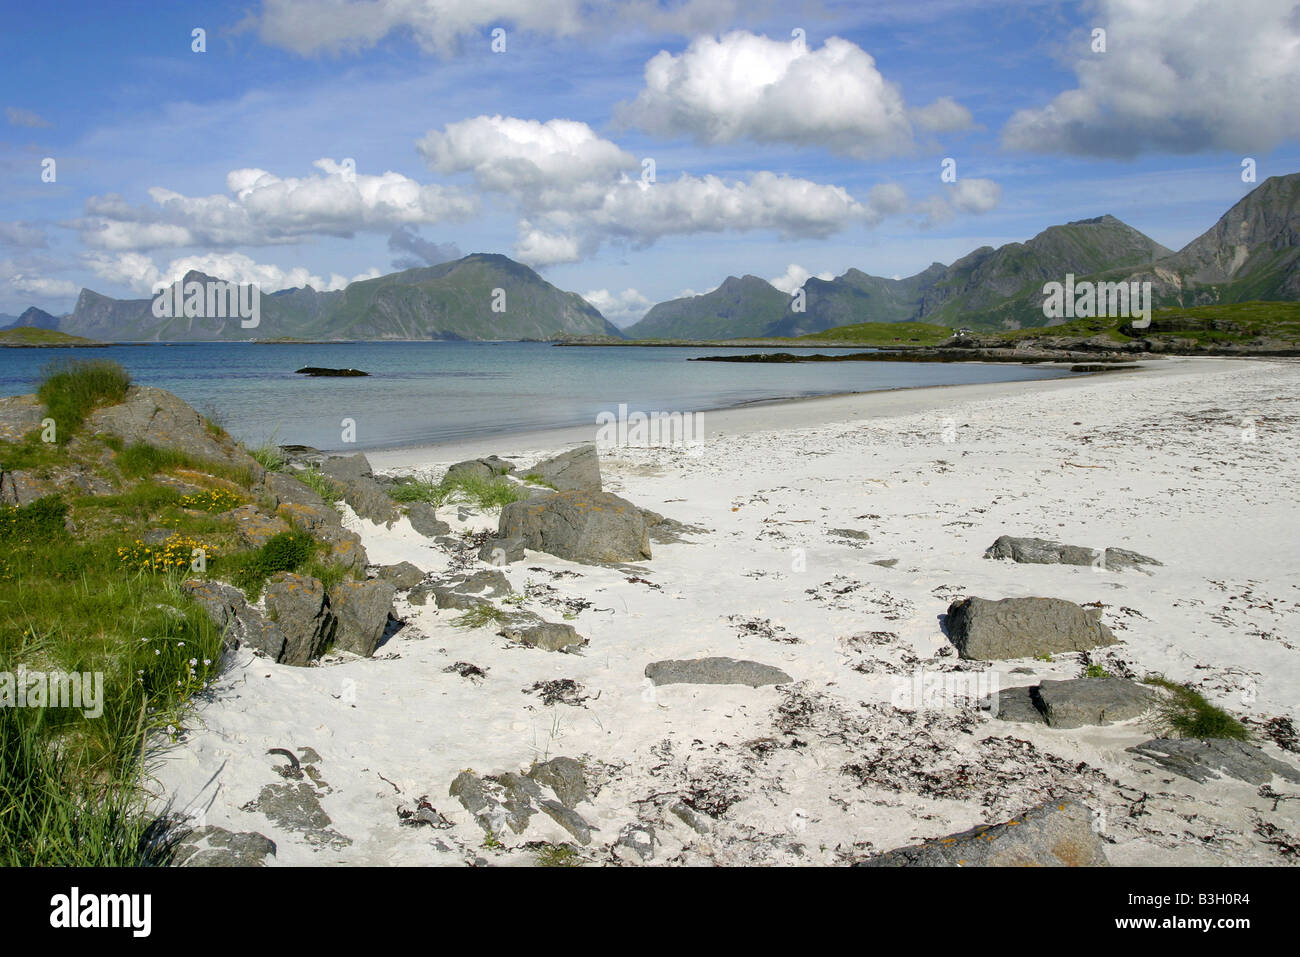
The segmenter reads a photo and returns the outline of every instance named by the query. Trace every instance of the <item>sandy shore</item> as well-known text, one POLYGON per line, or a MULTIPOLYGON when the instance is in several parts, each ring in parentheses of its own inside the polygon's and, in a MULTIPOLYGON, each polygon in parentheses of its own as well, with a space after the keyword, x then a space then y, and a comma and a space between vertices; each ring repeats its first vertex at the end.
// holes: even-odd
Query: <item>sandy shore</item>
MULTIPOLYGON (((920 671, 990 670, 1004 688, 1081 674, 1080 657, 960 664, 939 626, 953 598, 1043 595, 1101 605, 1120 643, 1093 655, 1113 673, 1165 673, 1258 725, 1273 717, 1300 719, 1300 540, 1296 537, 1295 490, 1300 487, 1300 362, 1170 358, 1137 372, 832 397, 706 413, 707 441, 693 448, 612 448, 601 453, 606 489, 702 531, 662 546, 634 571, 573 564, 538 552, 504 569, 527 609, 574 626, 590 643, 577 656, 521 648, 485 629, 454 628, 455 612, 396 603, 406 623, 370 660, 336 657, 306 669, 278 666, 241 651, 178 743, 156 762, 158 800, 232 830, 263 832, 278 844, 278 864, 533 864, 529 842, 572 840, 543 813, 494 848, 447 788, 462 769, 498 775, 559 754, 584 759, 594 795, 577 809, 596 830, 584 861, 621 861, 611 846, 630 823, 650 823, 658 840, 653 863, 835 864, 1012 815, 1046 799, 1074 796, 1093 806, 1113 864, 1294 864, 1281 848, 1300 833, 1300 801, 1273 802, 1255 785, 1227 779, 1198 783, 1169 773, 1124 750, 1153 736, 1142 721, 1073 730, 998 721, 975 708, 897 709, 894 696, 920 671), (1130 548, 1162 560, 1151 574, 983 560, 983 551, 1001 534, 1038 536, 1086 546, 1130 548), (751 659, 784 669, 794 681, 777 687, 648 685, 647 662, 705 656, 751 659), (308 785, 329 822, 295 827, 292 814, 267 816, 280 778, 268 748, 311 749, 318 757, 308 785), (405 827, 399 814, 427 798, 449 827, 405 827), (569 703, 544 704, 533 687, 565 678, 576 683, 569 703), (703 834, 664 809, 681 798, 706 814, 703 834), (446 669, 467 661, 486 673, 475 680, 446 669)), ((449 462, 493 452, 526 463, 595 434, 592 428, 367 454, 376 469, 439 473, 449 462)), ((349 517, 375 563, 411 560, 434 580, 447 573, 452 556, 402 522, 389 529, 349 517)), ((439 514, 458 531, 495 528, 495 517, 444 505, 439 514)), ((1264 739, 1267 753, 1297 766, 1300 758, 1264 739)))

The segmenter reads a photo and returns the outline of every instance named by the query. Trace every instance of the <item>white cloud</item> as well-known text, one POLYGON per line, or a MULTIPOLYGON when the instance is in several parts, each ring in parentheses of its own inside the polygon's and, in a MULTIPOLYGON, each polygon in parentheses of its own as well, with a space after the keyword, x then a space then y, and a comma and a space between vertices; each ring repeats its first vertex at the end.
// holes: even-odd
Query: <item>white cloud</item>
POLYGON ((43 299, 64 299, 77 296, 81 288, 74 282, 67 280, 48 278, 19 273, 10 277, 7 281, 13 290, 21 294, 43 299))
POLYGON ((337 273, 324 277, 312 273, 304 267, 283 268, 277 265, 258 263, 243 253, 208 253, 177 258, 160 269, 149 256, 133 252, 114 255, 98 253, 88 255, 85 262, 100 278, 128 287, 141 294, 150 295, 159 283, 171 283, 194 270, 218 279, 244 284, 255 283, 262 293, 269 294, 280 290, 310 285, 318 290, 339 290, 352 282, 381 276, 380 270, 374 267, 350 279, 337 273))
MULTIPOLYGON (((498 116, 481 116, 429 132, 417 145, 432 169, 445 174, 469 173, 481 189, 510 196, 522 213, 515 256, 535 267, 580 261, 614 238, 641 247, 666 236, 731 231, 773 230, 783 237, 825 237, 857 221, 876 222, 883 214, 870 203, 862 203, 841 187, 758 170, 745 181, 685 174, 671 180, 643 181, 640 161, 582 123, 558 119, 545 123, 498 116)), ((878 195, 889 203, 896 201, 895 186, 878 195)))
POLYGON ((444 174, 472 173, 479 186, 486 190, 510 193, 533 208, 572 206, 576 201, 599 202, 602 185, 621 172, 641 166, 637 159, 610 141, 600 137, 585 123, 562 119, 541 122, 497 115, 476 117, 447 125, 442 131, 431 131, 416 144, 431 169, 444 174))
POLYGON ((517 30, 564 36, 578 32, 584 25, 582 0, 362 0, 263 0, 260 11, 244 22, 256 29, 261 41, 301 54, 354 52, 370 47, 396 31, 408 33, 426 50, 448 53, 461 38, 481 33, 485 47, 488 42, 487 29, 507 25, 517 30))
POLYGON ((1181 153, 1213 149, 1241 152, 1269 149, 1300 134, 1300 21, 1294 0, 1252 0, 1251 4, 1195 3, 1160 3, 1149 0, 1100 0, 1094 22, 1106 30, 1106 53, 1091 53, 1090 30, 1072 38, 1072 66, 1079 86, 1061 93, 1044 107, 1019 110, 1002 129, 1002 143, 1012 149, 1129 158, 1149 149, 1181 153))
MULTIPOLYGON (((617 110, 620 120, 660 136, 688 135, 703 143, 723 143, 744 139, 821 146, 863 159, 909 152, 913 145, 913 127, 900 89, 881 75, 873 58, 855 43, 832 36, 819 49, 736 30, 719 37, 698 37, 681 55, 662 50, 646 64, 644 89, 633 101, 617 110)), ((960 129, 969 124, 970 113, 948 97, 916 113, 927 129, 960 129)))
POLYGON ((53 125, 35 112, 21 108, 9 106, 4 109, 9 125, 30 128, 48 128, 53 125))
POLYGON ((891 183, 883 183, 873 186, 869 192, 869 203, 879 216, 889 216, 904 212, 907 208, 909 201, 905 190, 897 184, 891 183))
POLYGON ((236 169, 227 174, 228 195, 190 197, 159 186, 148 190, 153 206, 132 206, 117 194, 90 197, 86 203, 86 216, 75 223, 88 247, 109 250, 142 250, 200 245, 220 247, 290 243, 315 235, 350 236, 359 231, 388 231, 403 225, 429 224, 465 218, 477 208, 477 200, 451 187, 421 184, 391 170, 380 175, 366 175, 328 158, 313 163, 322 173, 302 178, 282 178, 262 169, 236 169))
POLYGON ((960 211, 977 214, 989 212, 1001 204, 1001 186, 992 180, 983 178, 962 178, 949 187, 949 199, 953 206, 960 211))
POLYGON ((614 29, 641 26, 653 32, 686 35, 717 30, 740 15, 759 16, 774 4, 769 0, 678 0, 665 6, 654 0, 388 0, 263 0, 260 10, 241 24, 256 31, 263 42, 303 55, 354 52, 371 47, 393 34, 409 34, 426 51, 446 54, 475 41, 488 48, 492 28, 507 28, 507 52, 517 31, 555 36, 606 34, 614 29))
POLYGON ((611 322, 621 328, 625 327, 642 318, 652 304, 649 299, 634 288, 628 288, 617 294, 611 294, 606 288, 585 292, 582 297, 597 309, 611 322))
POLYGON ((973 118, 969 110, 949 97, 942 97, 927 106, 913 110, 911 115, 913 123, 918 127, 930 132, 957 132, 972 129, 974 125, 973 118))
MULTIPOLYGON (((790 263, 783 275, 768 280, 774 287, 788 294, 792 295, 806 283, 814 275, 801 265, 790 263)), ((835 277, 832 272, 824 271, 816 274, 816 278, 829 281, 835 277)))

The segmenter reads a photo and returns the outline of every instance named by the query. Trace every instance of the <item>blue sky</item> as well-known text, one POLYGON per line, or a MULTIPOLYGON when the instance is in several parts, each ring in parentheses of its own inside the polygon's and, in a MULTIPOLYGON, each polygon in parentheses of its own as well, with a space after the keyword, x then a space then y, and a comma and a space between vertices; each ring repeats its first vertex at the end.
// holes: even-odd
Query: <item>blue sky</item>
POLYGON ((237 3, 65 3, 6 9, 0 99, 0 313, 16 314, 30 304, 63 314, 83 286, 115 296, 141 296, 190 266, 272 290, 308 282, 324 287, 462 253, 498 251, 530 263, 558 286, 586 295, 620 325, 639 317, 653 302, 714 288, 729 274, 753 273, 792 290, 808 275, 838 275, 851 266, 878 275, 908 275, 984 246, 1023 240, 1054 223, 1111 213, 1175 250, 1202 232, 1254 185, 1241 180, 1242 158, 1255 160, 1258 179, 1300 170, 1300 7, 1290 0, 1255 0, 1242 8, 1195 2, 984 3, 934 0, 888 3, 589 2, 578 0, 243 0, 237 3), (943 159, 955 159, 956 183, 941 180, 943 159), (191 50, 195 27, 206 30, 206 52, 191 50), (54 159, 54 182, 41 180, 45 159, 54 159), (654 183, 641 182, 646 159, 654 160, 654 183), (1105 51, 1094 49, 1097 27, 1107 30, 1105 51), (504 30, 505 50, 491 49, 496 28, 504 30))

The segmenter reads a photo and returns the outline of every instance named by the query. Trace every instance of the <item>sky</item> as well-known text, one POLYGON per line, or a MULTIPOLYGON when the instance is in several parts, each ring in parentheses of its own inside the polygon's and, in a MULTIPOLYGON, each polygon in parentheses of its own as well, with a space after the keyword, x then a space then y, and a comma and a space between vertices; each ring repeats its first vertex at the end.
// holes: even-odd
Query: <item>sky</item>
POLYGON ((0 313, 16 315, 31 304, 58 315, 71 311, 82 288, 139 299, 192 268, 271 291, 309 284, 319 289, 476 252, 499 252, 529 264, 558 287, 580 293, 619 326, 638 320, 655 302, 714 290, 728 275, 756 274, 791 293, 810 276, 835 277, 850 268, 900 278, 982 247, 1027 240, 1050 225, 1111 213, 1173 250, 1193 240, 1265 177, 1300 171, 1300 0, 1099 0, 1088 2, 662 0, 251 0, 204 2, 5 4, 0 50, 0 313))

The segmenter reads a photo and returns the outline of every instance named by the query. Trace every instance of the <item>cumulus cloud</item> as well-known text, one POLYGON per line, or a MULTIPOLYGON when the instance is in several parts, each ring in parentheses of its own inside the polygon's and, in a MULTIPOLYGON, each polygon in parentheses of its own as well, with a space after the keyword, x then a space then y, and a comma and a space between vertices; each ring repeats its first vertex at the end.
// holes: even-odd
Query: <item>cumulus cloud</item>
POLYGON ((350 237, 359 231, 386 231, 405 225, 429 224, 463 219, 477 208, 476 200, 455 188, 422 184, 392 171, 375 176, 355 172, 352 164, 322 158, 313 164, 321 173, 301 178, 283 178, 258 168, 235 169, 227 175, 228 194, 191 197, 162 187, 148 190, 153 205, 133 206, 117 193, 92 197, 86 202, 85 217, 75 223, 87 246, 105 250, 143 250, 201 245, 211 247, 289 243, 317 235, 350 237))
MULTIPOLYGON (((744 180, 682 174, 672 180, 642 178, 638 159, 595 133, 585 124, 567 120, 540 122, 497 116, 484 116, 451 124, 422 138, 418 146, 431 168, 444 174, 470 174, 481 189, 510 196, 522 213, 515 256, 536 267, 579 261, 613 238, 641 247, 666 236, 729 231, 773 230, 783 237, 825 237, 857 221, 873 223, 887 213, 860 201, 841 187, 759 170, 744 180)), ((888 189, 879 195, 889 206, 897 197, 888 189)))
POLYGON ((1218 148, 1238 152, 1269 149, 1300 134, 1300 21, 1294 0, 1257 0, 1248 4, 1183 3, 1167 4, 1138 0, 1100 0, 1095 23, 1106 28, 1107 52, 1093 53, 1087 35, 1075 37, 1071 64, 1079 86, 1061 93, 1044 107, 1018 110, 1001 131, 1004 145, 1014 149, 1111 157, 1131 157, 1150 150, 1184 153, 1218 148))
POLYGON ((994 181, 984 178, 962 178, 949 187, 949 200, 955 208, 961 211, 976 214, 989 212, 1001 204, 1001 186, 994 181))
MULTIPOLYGON (((734 31, 719 37, 698 37, 680 55, 661 50, 645 67, 645 87, 631 103, 622 104, 616 113, 621 121, 660 136, 689 136, 702 143, 721 143, 741 140, 816 145, 859 158, 874 158, 909 152, 913 145, 913 124, 900 89, 881 75, 872 56, 854 43, 838 37, 828 38, 819 50, 785 39, 773 39, 744 31, 734 31)), ((918 124, 929 130, 961 129, 970 124, 970 113, 948 97, 916 112, 918 124)))
POLYGON ((389 236, 388 245, 389 252, 406 254, 397 256, 392 262, 393 269, 401 270, 436 265, 461 258, 463 253, 455 243, 437 243, 425 239, 408 226, 401 226, 389 236))
POLYGON ((377 277, 382 274, 376 266, 350 279, 336 272, 324 277, 312 273, 304 267, 283 268, 278 265, 259 263, 243 253, 208 253, 177 258, 161 268, 148 255, 132 252, 117 254, 93 253, 86 256, 86 265, 102 279, 125 286, 141 294, 151 295, 159 285, 172 283, 193 270, 218 279, 244 284, 253 283, 265 294, 296 287, 311 286, 318 290, 336 290, 344 288, 351 282, 377 277))
POLYGON ((36 113, 22 108, 7 106, 5 112, 7 121, 12 126, 31 128, 50 128, 52 124, 36 113))
MULTIPOLYGON (((771 285, 785 293, 792 295, 806 283, 813 275, 809 270, 797 264, 790 263, 783 275, 768 280, 771 285)), ((816 278, 829 281, 835 277, 830 271, 824 271, 816 274, 816 278)))
POLYGON ((8 277, 8 284, 16 293, 42 299, 64 299, 77 296, 81 288, 73 281, 44 277, 21 273, 8 277))
POLYGON ((634 288, 625 289, 621 293, 613 294, 603 288, 584 293, 582 297, 602 313, 611 323, 622 328, 632 324, 642 318, 652 304, 650 300, 634 288))
POLYGON ((601 184, 629 169, 641 167, 638 160, 612 142, 598 136, 586 123, 557 118, 544 122, 498 116, 481 116, 450 124, 440 131, 431 131, 417 143, 417 148, 431 169, 444 174, 471 173, 481 189, 509 193, 534 208, 597 204, 601 197, 601 184))

